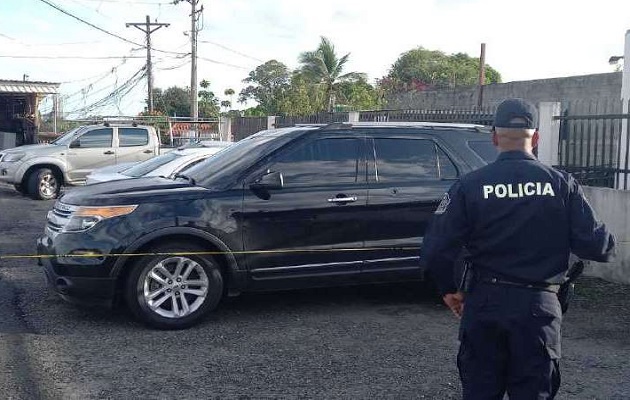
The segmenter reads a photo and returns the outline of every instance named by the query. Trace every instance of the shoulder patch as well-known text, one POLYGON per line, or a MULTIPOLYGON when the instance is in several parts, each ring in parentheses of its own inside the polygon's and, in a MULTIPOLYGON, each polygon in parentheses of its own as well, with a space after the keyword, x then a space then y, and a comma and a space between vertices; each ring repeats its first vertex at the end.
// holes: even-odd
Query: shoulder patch
POLYGON ((434 214, 439 215, 444 214, 447 210, 448 207, 451 201, 450 197, 448 193, 446 193, 443 197, 436 210, 435 210, 434 214))

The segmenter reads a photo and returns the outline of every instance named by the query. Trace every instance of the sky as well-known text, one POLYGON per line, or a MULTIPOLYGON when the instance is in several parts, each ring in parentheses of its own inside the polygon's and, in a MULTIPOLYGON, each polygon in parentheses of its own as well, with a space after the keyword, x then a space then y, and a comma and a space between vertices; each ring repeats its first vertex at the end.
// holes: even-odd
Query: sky
MULTIPOLYGON (((371 82, 386 75, 394 62, 403 53, 419 46, 449 54, 462 52, 479 57, 481 43, 486 43, 486 63, 500 72, 505 82, 611 72, 616 69, 607 62, 610 56, 623 55, 625 33, 630 27, 630 1, 615 0, 583 1, 561 0, 392 0, 384 1, 338 0, 200 0, 203 9, 198 49, 198 79, 211 81, 210 89, 223 100, 231 100, 237 108, 237 96, 227 97, 223 92, 230 87, 238 94, 248 73, 267 60, 275 59, 297 69, 300 52, 316 49, 322 35, 333 41, 338 55, 350 53, 347 71, 366 72, 371 82)), ((0 0, 0 79, 43 81, 59 83, 65 111, 72 117, 80 117, 88 106, 100 101, 133 77, 146 63, 146 50, 87 25, 52 7, 48 3, 128 41, 144 44, 144 33, 126 23, 144 22, 147 14, 155 22, 171 24, 153 33, 154 87, 190 86, 190 43, 190 6, 185 0, 176 5, 170 0, 0 0)), ((134 115, 143 110, 146 96, 146 80, 141 80, 126 93, 110 96, 106 106, 90 111, 103 115, 134 115)), ((49 111, 53 102, 45 99, 39 111, 49 111)))

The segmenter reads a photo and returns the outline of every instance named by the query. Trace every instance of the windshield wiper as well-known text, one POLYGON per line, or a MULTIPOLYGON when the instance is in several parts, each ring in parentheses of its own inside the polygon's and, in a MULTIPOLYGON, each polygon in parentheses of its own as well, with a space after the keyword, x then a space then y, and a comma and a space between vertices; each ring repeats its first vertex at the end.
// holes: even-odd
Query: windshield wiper
POLYGON ((180 178, 184 179, 188 181, 193 185, 196 185, 195 179, 184 174, 179 174, 179 173, 174 176, 174 179, 180 178))

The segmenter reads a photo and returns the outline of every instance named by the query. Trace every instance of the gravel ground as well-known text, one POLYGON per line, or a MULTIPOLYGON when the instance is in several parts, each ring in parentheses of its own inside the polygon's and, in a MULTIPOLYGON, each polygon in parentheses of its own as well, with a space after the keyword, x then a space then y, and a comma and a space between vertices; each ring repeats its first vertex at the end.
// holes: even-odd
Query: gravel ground
MULTIPOLYGON (((198 326, 185 331, 169 332, 153 331, 134 321, 124 309, 110 310, 79 308, 67 304, 47 289, 42 271, 33 259, 0 259, 0 386, 5 391, 0 397, 16 399, 108 399, 233 398, 244 399, 309 398, 458 399, 460 389, 455 363, 457 347, 457 322, 435 297, 410 284, 310 290, 247 295, 225 300, 218 311, 198 326)), ((564 322, 562 399, 630 399, 630 313, 624 300, 629 287, 583 276, 580 281, 576 298, 564 322)), ((34 253, 35 238, 42 233, 46 213, 53 203, 34 201, 20 196, 9 186, 0 184, 0 255, 34 253)))

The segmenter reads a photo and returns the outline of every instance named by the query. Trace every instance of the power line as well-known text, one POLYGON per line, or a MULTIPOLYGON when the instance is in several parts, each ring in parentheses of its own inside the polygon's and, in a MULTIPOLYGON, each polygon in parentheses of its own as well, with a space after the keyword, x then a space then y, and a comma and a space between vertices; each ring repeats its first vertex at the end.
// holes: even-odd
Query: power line
POLYGON ((66 11, 60 7, 46 0, 40 0, 40 1, 61 12, 73 18, 106 34, 114 37, 131 44, 138 46, 145 47, 142 45, 127 39, 114 33, 110 32, 91 23, 66 11))
MULTIPOLYGON (((47 0, 40 0, 40 1, 61 12, 83 23, 104 33, 111 36, 128 43, 145 48, 146 46, 135 42, 125 38, 121 36, 111 32, 91 23, 81 18, 76 16, 47 0)), ((181 55, 186 53, 175 52, 153 48, 154 51, 171 54, 176 54, 181 55)))
POLYGON ((246 54, 230 48, 221 44, 212 41, 206 40, 200 40, 201 43, 205 43, 214 45, 223 49, 231 52, 238 55, 260 62, 264 63, 264 61, 260 59, 246 54))
POLYGON ((162 1, 156 2, 147 1, 127 0, 82 0, 102 3, 100 2, 113 3, 119 3, 134 4, 138 4, 159 5, 173 5, 173 3, 171 2, 160 2, 162 1))
POLYGON ((34 55, 0 55, 0 58, 28 59, 91 59, 95 60, 104 59, 128 59, 145 58, 141 56, 56 56, 34 55))
POLYGON ((246 70, 250 70, 250 68, 232 64, 219 61, 203 57, 198 57, 199 59, 207 61, 213 63, 221 65, 223 65, 235 68, 246 70))

